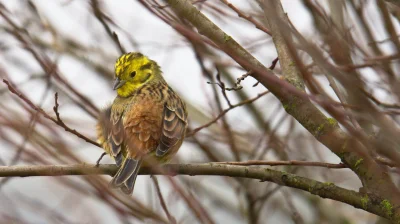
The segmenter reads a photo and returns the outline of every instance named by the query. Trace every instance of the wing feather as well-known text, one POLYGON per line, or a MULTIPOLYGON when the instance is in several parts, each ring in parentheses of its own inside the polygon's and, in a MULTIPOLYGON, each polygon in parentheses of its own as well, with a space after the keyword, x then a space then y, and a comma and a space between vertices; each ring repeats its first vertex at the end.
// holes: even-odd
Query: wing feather
POLYGON ((159 146, 157 148, 156 152, 156 156, 162 156, 166 154, 170 148, 176 145, 180 140, 184 138, 184 134, 185 128, 187 124, 187 114, 185 110, 185 106, 181 100, 177 98, 173 98, 173 99, 166 103, 164 107, 162 129, 162 133, 159 146))
MULTIPOLYGON (((120 117, 123 115, 118 115, 120 116, 111 116, 111 125, 112 123, 111 131, 109 134, 108 141, 110 142, 111 146, 111 155, 115 158, 121 151, 124 138, 124 134, 122 118, 120 117)), ((113 115, 113 114, 114 113, 110 114, 113 115)))

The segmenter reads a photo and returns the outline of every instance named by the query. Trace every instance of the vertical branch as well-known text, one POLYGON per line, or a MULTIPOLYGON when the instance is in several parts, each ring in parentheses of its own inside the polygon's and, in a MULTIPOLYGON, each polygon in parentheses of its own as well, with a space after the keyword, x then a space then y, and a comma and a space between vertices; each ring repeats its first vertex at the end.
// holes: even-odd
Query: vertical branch
POLYGON ((171 224, 175 224, 177 223, 175 218, 172 216, 168 210, 167 206, 165 202, 160 189, 158 180, 157 180, 156 176, 152 176, 152 178, 154 185, 156 189, 157 194, 159 198, 160 202, 161 205, 163 210, 167 216, 167 217, 171 224))

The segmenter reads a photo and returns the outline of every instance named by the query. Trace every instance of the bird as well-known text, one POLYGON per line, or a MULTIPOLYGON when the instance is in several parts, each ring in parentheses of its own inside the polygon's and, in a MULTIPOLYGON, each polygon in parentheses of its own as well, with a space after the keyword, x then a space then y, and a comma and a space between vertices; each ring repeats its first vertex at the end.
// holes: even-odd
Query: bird
POLYGON ((115 188, 119 188, 124 194, 132 194, 137 176, 141 165, 146 161, 155 161, 160 164, 168 162, 178 150, 182 144, 187 127, 188 115, 185 104, 179 96, 167 83, 163 77, 160 67, 157 63, 141 53, 137 52, 130 52, 122 55, 118 58, 115 64, 115 79, 113 88, 118 94, 111 105, 102 110, 99 116, 97 124, 97 131, 98 141, 107 153, 115 160, 118 170, 110 182, 110 187, 115 188))

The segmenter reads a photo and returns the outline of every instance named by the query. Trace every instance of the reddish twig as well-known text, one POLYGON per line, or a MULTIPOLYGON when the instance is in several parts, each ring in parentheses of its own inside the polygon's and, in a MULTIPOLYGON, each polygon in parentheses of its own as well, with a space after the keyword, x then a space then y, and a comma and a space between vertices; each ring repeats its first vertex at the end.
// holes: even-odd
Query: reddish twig
POLYGON ((102 159, 105 155, 107 155, 106 151, 105 153, 104 151, 96 162, 96 167, 98 167, 99 166, 102 159))
POLYGON ((198 132, 202 129, 208 127, 219 120, 222 117, 228 112, 233 109, 237 107, 252 103, 263 96, 269 93, 269 91, 265 91, 265 92, 259 94, 254 98, 240 102, 240 103, 233 105, 230 107, 224 110, 215 118, 209 122, 197 128, 193 129, 194 130, 186 135, 188 137, 189 137, 196 134, 198 132))
POLYGON ((199 201, 190 194, 187 194, 178 184, 172 177, 168 176, 166 176, 175 190, 181 195, 182 199, 186 202, 188 206, 193 212, 197 217, 201 223, 206 223, 210 224, 214 223, 213 221, 207 212, 204 208, 199 201))
POLYGON ((171 224, 175 224, 177 223, 175 218, 169 212, 163 197, 161 192, 157 178, 154 176, 152 176, 152 179, 154 183, 158 197, 159 197, 160 203, 162 207, 162 208, 166 214, 171 224))
POLYGON ((240 10, 226 0, 220 0, 222 3, 226 5, 238 14, 238 16, 246 20, 255 25, 256 28, 270 35, 271 37, 271 32, 264 26, 260 23, 250 16, 247 16, 240 10))
MULTIPOLYGON (((334 169, 339 169, 348 168, 345 164, 341 163, 337 164, 320 162, 304 161, 293 160, 283 161, 276 161, 254 160, 249 160, 247 161, 242 161, 236 162, 238 161, 226 162, 213 162, 216 164, 234 165, 249 166, 254 166, 258 165, 259 166, 263 165, 274 166, 283 166, 287 165, 300 166, 305 166, 322 167, 334 169)), ((385 165, 389 167, 399 167, 399 165, 398 165, 392 161, 386 158, 380 157, 375 157, 375 160, 379 163, 383 165, 385 165)))
MULTIPOLYGON (((277 63, 279 60, 279 59, 277 56, 272 62, 269 68, 267 69, 274 70, 275 66, 276 68, 277 63)), ((258 81, 252 86, 255 87, 259 84, 259 81, 258 81)))
POLYGON ((275 161, 255 160, 248 160, 250 161, 232 162, 215 162, 218 164, 232 165, 251 166, 258 165, 258 166, 262 165, 275 166, 288 165, 305 166, 322 167, 334 169, 339 169, 348 168, 345 164, 341 163, 337 164, 327 163, 321 162, 301 161, 292 160, 286 161, 275 161))
MULTIPOLYGON (((88 110, 86 107, 81 107, 93 117, 97 117, 99 110, 88 98, 83 95, 72 86, 66 79, 61 76, 57 70, 56 64, 52 63, 50 59, 44 54, 41 55, 30 46, 29 41, 25 38, 23 34, 29 33, 27 32, 21 32, 25 30, 17 26, 15 22, 14 22, 0 9, 0 14, 9 25, 13 27, 14 31, 11 32, 12 35, 15 36, 18 41, 23 44, 24 48, 29 52, 30 52, 35 59, 46 73, 50 77, 54 77, 56 80, 65 85, 65 87, 73 93, 80 99, 82 100, 85 106, 89 106, 93 111, 88 110)), ((27 37, 31 39, 29 35, 27 37)))
POLYGON ((362 88, 362 92, 371 100, 376 104, 379 106, 380 106, 390 109, 400 109, 400 105, 398 104, 390 104, 382 102, 376 98, 370 93, 363 89, 362 88))
MULTIPOLYGON (((168 179, 172 186, 176 191, 182 198, 186 203, 191 210, 201 223, 207 223, 212 224, 214 223, 211 218, 210 216, 200 202, 191 194, 187 194, 184 190, 171 176, 175 176, 178 174, 175 170, 167 168, 164 167, 166 166, 161 167, 157 165, 153 165, 155 166, 147 167, 145 166, 141 167, 140 172, 147 172, 144 170, 148 169, 155 174, 160 174, 165 175, 168 179)), ((150 164, 155 164, 158 162, 152 158, 148 158, 147 163, 150 164)))
POLYGON ((118 47, 121 53, 127 53, 127 52, 122 45, 119 40, 119 38, 117 34, 113 31, 112 36, 113 39, 115 43, 118 47))
POLYGON ((113 31, 111 29, 107 23, 107 21, 112 22, 114 26, 115 25, 116 25, 111 19, 111 18, 106 15, 100 8, 100 3, 96 0, 92 0, 91 3, 92 9, 95 16, 99 21, 102 25, 106 31, 108 35, 114 43, 118 49, 121 55, 122 54, 126 53, 126 51, 122 46, 116 33, 113 31))
POLYGON ((238 90, 242 89, 244 87, 240 85, 242 84, 240 84, 241 82, 242 81, 249 76, 250 76, 254 73, 252 71, 248 71, 248 72, 238 78, 237 77, 237 82, 235 83, 235 87, 230 88, 226 88, 227 91, 238 90))
POLYGON ((232 88, 227 88, 226 89, 225 84, 221 79, 220 73, 218 69, 217 67, 217 70, 218 72, 216 76, 218 82, 214 83, 215 82, 206 82, 209 84, 213 84, 218 85, 221 89, 221 91, 225 99, 229 106, 230 108, 232 105, 228 97, 227 98, 226 90, 227 90, 232 88))
POLYGON ((89 143, 90 143, 96 146, 101 147, 98 143, 94 141, 83 135, 74 129, 69 128, 61 119, 58 110, 58 106, 59 106, 57 101, 58 97, 58 95, 56 92, 55 96, 55 105, 53 108, 56 114, 56 119, 47 114, 44 110, 34 105, 24 94, 20 92, 10 84, 7 80, 3 79, 3 81, 7 86, 10 92, 16 95, 22 100, 26 103, 34 110, 40 113, 46 118, 52 121, 63 128, 64 128, 64 130, 73 134, 89 143))

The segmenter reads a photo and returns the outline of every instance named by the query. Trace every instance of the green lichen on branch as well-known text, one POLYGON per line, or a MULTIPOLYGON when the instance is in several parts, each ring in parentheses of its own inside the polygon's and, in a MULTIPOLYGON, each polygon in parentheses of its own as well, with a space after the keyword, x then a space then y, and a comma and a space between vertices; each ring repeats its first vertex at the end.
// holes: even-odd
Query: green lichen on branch
POLYGON ((363 159, 361 158, 357 160, 354 166, 354 169, 357 170, 359 169, 359 165, 363 162, 363 159))
POLYGON ((391 217, 393 214, 393 207, 391 203, 387 200, 386 199, 384 200, 380 203, 380 205, 383 211, 385 212, 387 216, 391 217))
POLYGON ((327 118, 327 121, 329 124, 330 125, 334 127, 334 126, 338 125, 338 121, 337 123, 336 119, 332 118, 327 118))
POLYGON ((330 182, 325 182, 324 184, 329 187, 330 186, 334 186, 334 183, 330 182))
POLYGON ((361 204, 363 209, 366 210, 367 210, 369 201, 369 199, 368 195, 366 195, 362 197, 361 200, 361 204))
POLYGON ((224 41, 226 42, 232 39, 232 37, 226 34, 224 34, 224 41))
POLYGON ((318 138, 319 137, 324 134, 325 134, 329 131, 333 130, 333 129, 338 127, 338 122, 333 118, 326 118, 324 122, 317 127, 314 133, 314 136, 318 138))
POLYGON ((290 112, 295 110, 296 107, 294 103, 289 103, 291 102, 283 104, 283 108, 286 109, 284 110, 290 114, 290 112))

